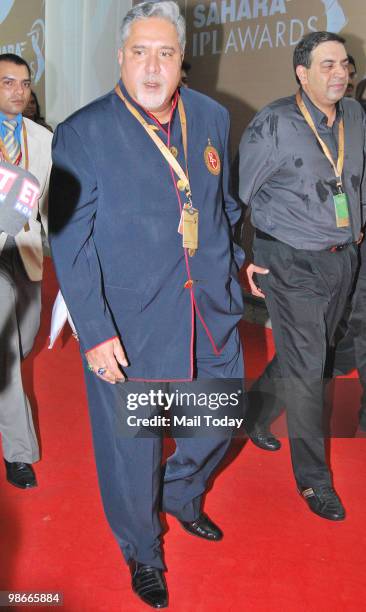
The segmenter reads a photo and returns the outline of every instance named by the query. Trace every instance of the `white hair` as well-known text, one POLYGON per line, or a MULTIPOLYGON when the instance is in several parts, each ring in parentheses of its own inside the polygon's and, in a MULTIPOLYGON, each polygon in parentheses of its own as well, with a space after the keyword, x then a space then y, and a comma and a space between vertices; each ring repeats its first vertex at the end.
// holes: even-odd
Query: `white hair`
POLYGON ((176 28, 180 47, 183 56, 186 42, 186 30, 185 19, 181 14, 178 4, 172 0, 162 0, 160 1, 149 1, 140 3, 129 10, 123 20, 121 28, 121 47, 122 49, 130 33, 130 28, 134 22, 143 19, 154 17, 165 19, 173 24, 176 28))

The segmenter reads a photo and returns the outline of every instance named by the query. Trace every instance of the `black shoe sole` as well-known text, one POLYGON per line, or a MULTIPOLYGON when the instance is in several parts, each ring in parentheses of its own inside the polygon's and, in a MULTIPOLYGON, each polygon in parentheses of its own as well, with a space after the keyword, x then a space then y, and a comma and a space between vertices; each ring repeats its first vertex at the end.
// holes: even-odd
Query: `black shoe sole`
POLYGON ((168 607, 168 602, 165 603, 161 605, 155 605, 149 602, 145 599, 132 587, 132 589, 135 594, 139 599, 142 602, 152 608, 157 609, 163 609, 168 607))
POLYGON ((256 447, 266 451, 272 452, 276 452, 280 450, 281 448, 281 443, 275 448, 271 448, 267 446, 262 445, 249 436, 249 438, 251 441, 256 447))
POLYGON ((34 484, 30 484, 22 485, 16 483, 8 478, 7 477, 7 482, 13 486, 24 490, 25 489, 29 489, 34 488, 38 486, 38 484, 36 481, 34 484))
POLYGON ((341 521, 345 520, 346 516, 347 515, 345 515, 341 517, 334 517, 324 514, 320 512, 317 512, 314 510, 307 504, 308 507, 311 512, 321 518, 332 521, 341 521))
POLYGON ((134 586, 132 582, 131 584, 132 590, 135 594, 142 602, 151 607, 156 609, 160 609, 167 608, 168 606, 168 595, 165 603, 160 605, 161 604, 154 604, 145 599, 142 594, 139 594, 139 593, 134 586))

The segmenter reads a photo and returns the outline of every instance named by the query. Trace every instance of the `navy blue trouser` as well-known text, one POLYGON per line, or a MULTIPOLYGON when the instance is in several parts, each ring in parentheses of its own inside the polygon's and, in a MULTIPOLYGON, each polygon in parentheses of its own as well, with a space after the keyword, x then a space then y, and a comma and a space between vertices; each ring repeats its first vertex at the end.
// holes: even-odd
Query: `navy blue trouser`
MULTIPOLYGON (((163 440, 159 432, 147 427, 138 428, 126 426, 128 416, 148 417, 161 414, 167 415, 167 411, 148 405, 134 412, 128 409, 129 394, 147 393, 152 389, 173 393, 180 391, 192 392, 202 379, 212 379, 212 384, 223 379, 237 389, 238 379, 243 380, 243 360, 238 331, 234 331, 220 356, 215 356, 203 330, 198 323, 196 347, 196 380, 191 383, 153 383, 129 382, 113 385, 104 382, 87 370, 85 358, 84 363, 96 461, 101 494, 107 519, 127 561, 134 560, 163 569, 160 541, 161 527, 158 510, 166 511, 184 521, 194 521, 201 512, 201 499, 206 488, 208 479, 225 454, 230 443, 232 432, 227 430, 219 431, 214 435, 201 436, 192 429, 192 436, 176 438, 176 451, 167 460, 163 479, 161 466, 163 440)), ((186 413, 193 417, 198 412, 188 407, 186 413)))

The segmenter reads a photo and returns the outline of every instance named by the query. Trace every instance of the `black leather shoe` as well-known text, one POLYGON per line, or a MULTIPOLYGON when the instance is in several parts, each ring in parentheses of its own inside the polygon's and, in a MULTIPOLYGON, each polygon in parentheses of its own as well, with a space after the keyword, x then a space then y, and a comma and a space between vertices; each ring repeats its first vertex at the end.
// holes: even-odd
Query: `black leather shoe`
POLYGON ((137 562, 133 562, 131 566, 132 584, 132 589, 140 598, 143 602, 154 608, 165 608, 168 604, 168 595, 166 582, 164 576, 163 571, 157 568, 137 562))
POLYGON ((311 511, 323 518, 330 520, 337 521, 343 520, 345 517, 345 510, 338 495, 332 487, 324 485, 324 486, 303 489, 299 491, 307 503, 311 511))
POLYGON ((22 462, 9 462, 4 459, 6 470, 7 478, 8 482, 17 487, 24 489, 36 487, 37 483, 35 474, 31 464, 26 463, 22 462))
POLYGON ((184 529, 191 534, 207 540, 216 541, 220 541, 223 537, 223 533, 221 530, 206 514, 202 513, 196 520, 191 522, 179 521, 184 529))
POLYGON ((254 429, 250 432, 247 432, 252 442, 258 447, 264 450, 271 451, 278 451, 281 447, 281 442, 276 438, 273 435, 269 430, 264 430, 254 429))

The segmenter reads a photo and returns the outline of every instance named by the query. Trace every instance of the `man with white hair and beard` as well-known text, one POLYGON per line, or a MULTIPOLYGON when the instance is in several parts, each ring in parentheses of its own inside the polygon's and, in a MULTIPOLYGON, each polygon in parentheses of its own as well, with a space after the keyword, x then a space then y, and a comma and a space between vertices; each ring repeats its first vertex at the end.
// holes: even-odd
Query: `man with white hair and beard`
POLYGON ((198 418, 200 408, 179 402, 180 397, 216 397, 222 389, 227 413, 239 403, 243 373, 243 361, 237 327, 243 311, 242 296, 236 273, 243 260, 242 251, 232 244, 232 228, 240 216, 240 206, 229 196, 228 112, 216 102, 190 89, 178 89, 185 44, 185 25, 176 2, 145 2, 129 10, 122 25, 122 44, 118 54, 122 77, 113 91, 74 114, 58 127, 53 146, 54 170, 51 178, 50 219, 51 246, 60 286, 78 332, 85 373, 99 480, 106 516, 132 572, 132 588, 145 603, 157 608, 167 607, 167 592, 161 551, 159 509, 173 515, 189 533, 213 542, 222 539, 222 531, 202 512, 201 503, 208 479, 228 449, 231 433, 230 425, 223 431, 207 432, 184 430, 186 414, 198 418), (162 438, 154 423, 162 423, 161 408, 168 424, 176 425, 169 413, 173 397, 182 429, 173 431, 177 448, 165 465, 163 483, 161 477, 162 438))

